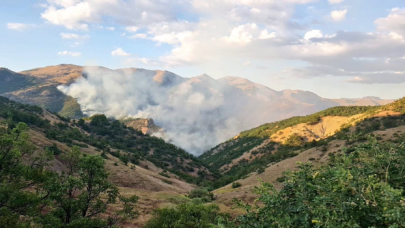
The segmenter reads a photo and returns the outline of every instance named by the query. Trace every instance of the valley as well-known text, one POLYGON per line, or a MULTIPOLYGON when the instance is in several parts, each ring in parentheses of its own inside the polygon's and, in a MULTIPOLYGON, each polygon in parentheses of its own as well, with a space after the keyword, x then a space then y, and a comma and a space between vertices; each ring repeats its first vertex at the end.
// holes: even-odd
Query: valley
MULTIPOLYGON (((268 192, 274 191, 274 197, 300 185, 290 185, 290 183, 300 183, 303 177, 294 176, 303 172, 311 172, 311 176, 326 175, 328 167, 340 166, 340 158, 351 157, 354 153, 366 153, 373 145, 386 157, 386 146, 398 149, 398 159, 404 149, 401 146, 405 136, 405 98, 393 102, 376 98, 349 100, 343 99, 340 102, 349 106, 328 107, 335 104, 333 100, 317 98, 316 104, 310 104, 309 98, 293 94, 305 93, 300 91, 277 91, 238 78, 224 78, 216 81, 227 81, 226 84, 233 86, 228 90, 239 91, 239 95, 262 100, 279 99, 278 94, 296 104, 298 108, 313 106, 303 112, 323 107, 326 109, 308 115, 300 116, 299 115, 277 121, 267 122, 249 130, 242 131, 206 151, 198 157, 165 139, 165 134, 171 133, 154 122, 159 123, 159 119, 128 117, 115 118, 104 113, 93 113, 86 116, 86 111, 75 98, 65 95, 57 87, 64 83, 66 87, 87 76, 65 65, 48 69, 51 73, 48 75, 44 69, 29 71, 30 77, 3 70, 3 82, 12 82, 14 91, 3 91, 6 97, 0 97, 0 121, 3 130, 0 136, 5 138, 10 130, 23 122, 29 126, 29 140, 33 144, 35 153, 51 152, 46 169, 60 176, 69 169, 69 163, 64 156, 77 149, 84 156, 94 156, 102 159, 104 170, 108 173, 108 181, 116 186, 124 200, 109 203, 108 209, 95 218, 100 219, 110 216, 127 205, 125 200, 135 195, 137 199, 133 209, 136 211, 136 216, 116 221, 122 227, 161 227, 162 222, 171 220, 165 217, 167 212, 176 221, 183 221, 179 217, 186 216, 186 221, 196 215, 186 214, 194 209, 204 217, 204 227, 218 225, 218 227, 240 227, 250 219, 240 220, 251 213, 246 205, 254 205, 259 197, 265 197, 268 192), (63 107, 55 112, 43 105, 60 104, 63 99, 63 107), (366 104, 366 106, 348 104, 366 104), (50 92, 51 87, 55 93, 50 92), (262 188, 267 190, 257 191, 262 188)), ((160 86, 185 82, 187 80, 164 72, 147 72, 160 86)), ((207 76, 192 78, 187 81, 192 84, 213 83, 215 80, 207 76)), ((43 221, 40 215, 34 214, 31 222, 43 221)), ((281 115, 294 115, 297 112, 287 108, 280 111, 290 110, 281 115)), ((402 167, 403 158, 397 160, 396 167, 402 167)), ((42 205, 51 211, 55 208, 50 204, 42 205)), ((392 184, 403 183, 396 179, 386 183, 392 184)), ((270 203, 265 198, 259 198, 265 204, 270 203)), ((179 92, 170 87, 174 95, 179 92)), ((44 185, 38 181, 37 187, 44 185)), ((200 86, 194 88, 202 91, 200 86)), ((267 210, 266 207, 259 210, 267 210)))

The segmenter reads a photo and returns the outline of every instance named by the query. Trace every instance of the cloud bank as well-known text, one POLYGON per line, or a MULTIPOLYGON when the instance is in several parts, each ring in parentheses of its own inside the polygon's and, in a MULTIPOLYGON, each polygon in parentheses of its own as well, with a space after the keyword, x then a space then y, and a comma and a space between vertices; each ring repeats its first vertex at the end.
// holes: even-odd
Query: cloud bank
POLYGON ((122 29, 123 36, 135 42, 144 39, 154 42, 157 47, 161 45, 168 49, 156 57, 138 55, 134 58, 124 54, 127 58, 124 63, 138 63, 151 67, 168 68, 202 66, 218 67, 215 63, 220 61, 241 70, 244 62, 250 61, 253 68, 260 61, 282 60, 294 66, 294 70, 286 69, 279 76, 297 76, 301 77, 309 72, 307 68, 316 67, 320 70, 334 68, 333 72, 344 71, 348 74, 332 74, 330 70, 313 75, 308 75, 304 78, 319 77, 325 75, 342 77, 346 81, 367 84, 371 83, 386 84, 398 82, 398 73, 391 74, 387 71, 405 71, 405 65, 396 64, 404 57, 405 43, 404 8, 392 8, 386 17, 376 18, 374 22, 375 29, 365 32, 342 30, 327 33, 317 27, 321 18, 339 22, 346 20, 357 20, 355 13, 349 15, 346 9, 337 4, 350 3, 342 0, 329 0, 332 9, 324 12, 310 5, 315 5, 320 1, 312 0, 229 0, 225 1, 211 0, 186 0, 170 1, 152 0, 148 1, 140 0, 49 0, 41 17, 49 23, 61 26, 71 30, 89 30, 93 26, 113 21, 122 29), (308 11, 304 17, 295 9, 308 3, 308 11), (375 77, 383 72, 390 77, 379 79, 375 77), (304 63, 299 69, 297 62, 304 63), (396 70, 389 68, 395 63, 396 70), (290 75, 291 71, 299 74, 290 75), (377 70, 370 69, 381 68, 377 70))

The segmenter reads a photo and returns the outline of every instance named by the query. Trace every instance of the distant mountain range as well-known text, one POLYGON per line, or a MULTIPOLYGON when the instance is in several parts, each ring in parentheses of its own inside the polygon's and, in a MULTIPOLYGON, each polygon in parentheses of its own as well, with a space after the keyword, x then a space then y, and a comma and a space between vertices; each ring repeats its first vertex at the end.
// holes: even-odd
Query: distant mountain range
MULTIPOLYGON (((160 136, 197 155, 217 144, 232 137, 242 131, 262 124, 300 115, 306 115, 335 106, 371 106, 388 104, 394 100, 384 100, 377 97, 367 97, 356 99, 331 99, 323 98, 309 91, 295 90, 289 90, 277 91, 260 84, 255 83, 243 78, 235 77, 225 77, 216 80, 207 75, 185 78, 167 71, 149 70, 134 68, 112 70, 104 67, 86 67, 63 64, 61 65, 38 68, 17 73, 4 68, 0 68, 0 95, 4 96, 19 102, 37 105, 66 117, 76 118, 97 113, 104 113, 111 117, 122 118, 128 117, 139 118, 152 118, 157 125, 163 128, 164 134, 160 136)), ((146 127, 151 121, 141 121, 134 125, 141 129, 146 127)))

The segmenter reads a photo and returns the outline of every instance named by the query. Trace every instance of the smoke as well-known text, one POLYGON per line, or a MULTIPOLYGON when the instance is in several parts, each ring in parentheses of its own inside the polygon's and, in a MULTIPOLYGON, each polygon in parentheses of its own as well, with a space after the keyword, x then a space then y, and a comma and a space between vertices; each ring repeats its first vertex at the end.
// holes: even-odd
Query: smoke
POLYGON ((276 115, 272 110, 278 106, 271 102, 272 98, 280 96, 279 92, 274 91, 266 87, 240 88, 239 81, 233 82, 229 78, 216 80, 206 75, 187 79, 166 71, 152 71, 140 69, 134 69, 112 70, 100 67, 85 67, 84 76, 72 84, 58 87, 62 92, 77 99, 84 113, 88 115, 103 113, 110 117, 121 118, 129 117, 146 118, 153 118, 156 124, 164 129, 164 134, 157 135, 195 155, 199 155, 210 148, 236 135, 241 131, 282 117, 283 110, 279 110, 276 115))

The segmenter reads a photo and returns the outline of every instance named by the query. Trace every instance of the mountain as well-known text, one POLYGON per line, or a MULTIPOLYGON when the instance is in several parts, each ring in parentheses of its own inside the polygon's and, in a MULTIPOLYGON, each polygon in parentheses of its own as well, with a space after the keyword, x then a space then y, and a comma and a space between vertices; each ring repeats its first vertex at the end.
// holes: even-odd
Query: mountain
MULTIPOLYGON (((71 118, 79 118, 100 113, 119 119, 123 119, 127 117, 145 119, 152 119, 161 129, 160 133, 150 132, 196 155, 200 154, 221 142, 232 137, 242 130, 253 128, 267 122, 271 122, 301 115, 308 115, 334 106, 377 105, 389 103, 391 100, 383 100, 373 97, 367 97, 360 99, 325 99, 309 91, 293 90, 278 91, 242 78, 228 76, 220 79, 214 79, 206 74, 190 78, 184 78, 171 72, 166 71, 131 68, 113 70, 99 66, 83 67, 74 65, 62 64, 15 73, 15 83, 9 82, 14 85, 0 94, 13 100, 24 103, 37 105, 63 116, 71 118)), ((134 125, 139 130, 143 130, 139 124, 134 125)), ((10 75, 13 73, 8 71, 4 75, 10 75)))
POLYGON ((365 97, 357 99, 349 99, 345 98, 339 99, 331 99, 334 101, 338 103, 339 105, 344 106, 367 106, 384 105, 388 104, 392 102, 392 100, 384 100, 378 97, 368 96, 370 97, 365 97))
POLYGON ((66 84, 71 83, 75 81, 79 78, 82 77, 83 67, 75 65, 69 64, 60 64, 62 65, 44 67, 42 68, 37 68, 20 72, 20 74, 26 75, 33 78, 41 81, 50 83, 53 82, 61 84, 66 84))
POLYGON ((18 73, 13 72, 4 68, 0 69, 0 80, 3 80, 0 84, 0 95, 7 97, 11 99, 22 103, 36 105, 54 112, 58 112, 62 111, 62 114, 67 117, 80 117, 84 116, 81 112, 80 107, 72 97, 67 96, 57 89, 57 86, 61 83, 71 83, 81 76, 80 70, 83 68, 73 65, 61 65, 57 66, 49 67, 35 69, 18 73))
POLYGON ((25 75, 14 72, 6 68, 0 68, 0 94, 2 94, 25 88, 32 86, 36 84, 32 78, 28 77, 25 75))

